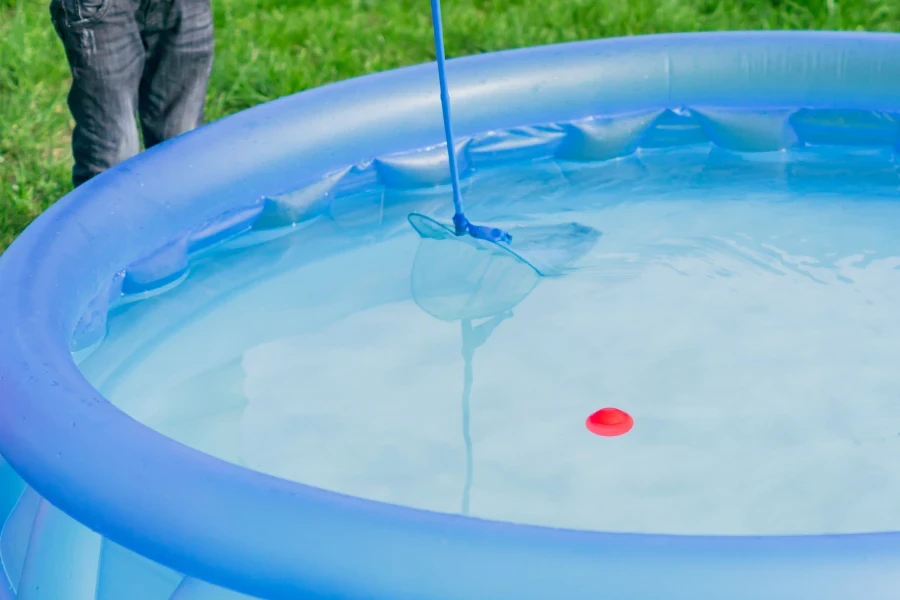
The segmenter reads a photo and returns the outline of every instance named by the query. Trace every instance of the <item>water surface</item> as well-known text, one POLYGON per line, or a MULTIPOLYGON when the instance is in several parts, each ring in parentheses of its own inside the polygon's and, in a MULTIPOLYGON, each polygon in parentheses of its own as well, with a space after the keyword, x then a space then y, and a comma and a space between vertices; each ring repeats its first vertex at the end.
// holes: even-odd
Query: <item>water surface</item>
POLYGON ((896 500, 900 495, 900 370, 895 365, 900 352, 900 181, 889 153, 878 150, 815 149, 741 156, 701 146, 590 164, 543 162, 478 170, 464 184, 471 219, 513 227, 575 221, 603 232, 597 244, 563 277, 541 279, 511 258, 475 255, 455 241, 422 242, 404 220, 411 209, 449 219, 450 189, 400 191, 377 188, 336 200, 330 215, 263 244, 248 235, 194 258, 191 277, 168 293, 116 308, 106 340, 81 366, 93 383, 130 416, 183 443, 249 468, 338 492, 413 507, 523 523, 596 530, 705 534, 759 534, 856 532, 900 529, 896 500), (584 426, 585 417, 603 406, 621 407, 635 418, 634 430, 618 439, 593 436, 584 426))

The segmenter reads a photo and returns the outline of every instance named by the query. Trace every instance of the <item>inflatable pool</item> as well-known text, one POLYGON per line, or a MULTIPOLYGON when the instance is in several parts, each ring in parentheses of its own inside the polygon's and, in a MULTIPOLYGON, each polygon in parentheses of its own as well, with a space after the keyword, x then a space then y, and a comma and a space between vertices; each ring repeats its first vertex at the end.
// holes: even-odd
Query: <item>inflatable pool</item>
POLYGON ((0 258, 0 600, 149 600, 345 598, 396 600, 526 599, 863 600, 900 598, 900 521, 897 516, 900 377, 891 363, 900 348, 897 143, 900 132, 900 36, 853 33, 720 33, 634 37, 518 50, 453 60, 447 63, 464 191, 472 218, 508 227, 578 222, 599 232, 575 264, 551 277, 500 253, 446 239, 420 239, 407 218, 412 211, 446 222, 451 214, 446 151, 433 63, 345 81, 258 106, 149 150, 70 193, 34 222, 0 258))

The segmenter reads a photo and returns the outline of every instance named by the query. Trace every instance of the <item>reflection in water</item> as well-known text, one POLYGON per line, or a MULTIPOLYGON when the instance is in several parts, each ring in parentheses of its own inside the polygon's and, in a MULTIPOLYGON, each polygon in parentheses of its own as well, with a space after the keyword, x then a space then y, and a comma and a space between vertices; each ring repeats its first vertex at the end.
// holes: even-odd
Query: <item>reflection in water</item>
POLYGON ((473 476, 473 451, 470 431, 471 393, 473 382, 473 365, 475 350, 486 342, 493 331, 502 321, 513 316, 512 309, 529 295, 540 283, 540 276, 528 264, 493 244, 484 244, 475 239, 449 237, 443 238, 423 237, 419 244, 411 273, 411 289, 414 301, 424 312, 444 321, 461 321, 462 353, 464 361, 464 381, 462 399, 462 417, 463 437, 466 455, 466 472, 461 504, 461 513, 468 516, 473 476), (476 325, 472 321, 488 319, 476 325))
POLYGON ((473 480, 473 450, 470 430, 471 414, 471 393, 473 382, 473 367, 474 353, 477 348, 485 343, 493 331, 502 321, 513 316, 511 312, 506 312, 476 326, 469 319, 461 321, 461 329, 463 344, 462 353, 464 361, 464 381, 462 401, 462 413, 463 437, 466 455, 466 472, 461 507, 461 514, 468 516, 469 512, 471 491, 473 480))
POLYGON ((540 283, 543 274, 562 274, 571 269, 573 264, 591 250, 600 236, 600 231, 576 223, 522 228, 516 234, 517 248, 524 248, 536 266, 504 245, 487 242, 466 236, 457 237, 450 230, 424 215, 413 214, 408 218, 421 237, 410 276, 413 299, 422 310, 440 320, 461 322, 462 354, 464 361, 464 381, 462 399, 463 438, 466 454, 466 471, 461 508, 462 515, 468 515, 473 477, 473 453, 470 429, 470 408, 473 379, 473 363, 475 350, 484 344, 500 323, 513 316, 512 309, 526 298, 540 283))

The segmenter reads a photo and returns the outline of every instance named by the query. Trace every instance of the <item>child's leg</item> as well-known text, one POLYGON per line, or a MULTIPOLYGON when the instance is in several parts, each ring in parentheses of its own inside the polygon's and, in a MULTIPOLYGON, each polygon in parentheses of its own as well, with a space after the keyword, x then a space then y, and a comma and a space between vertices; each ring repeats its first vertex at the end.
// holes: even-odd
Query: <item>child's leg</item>
POLYGON ((68 98, 68 104, 75 123, 72 140, 73 162, 73 184, 77 186, 103 171, 136 154, 140 148, 135 116, 140 79, 144 68, 144 51, 133 8, 134 0, 52 0, 50 7, 52 20, 65 49, 73 79, 68 98))
POLYGON ((195 128, 203 123, 204 108, 208 83, 213 61, 214 43, 212 14, 210 0, 163 0, 151 5, 143 16, 143 39, 149 53, 140 89, 139 111, 145 146, 149 147, 195 128))

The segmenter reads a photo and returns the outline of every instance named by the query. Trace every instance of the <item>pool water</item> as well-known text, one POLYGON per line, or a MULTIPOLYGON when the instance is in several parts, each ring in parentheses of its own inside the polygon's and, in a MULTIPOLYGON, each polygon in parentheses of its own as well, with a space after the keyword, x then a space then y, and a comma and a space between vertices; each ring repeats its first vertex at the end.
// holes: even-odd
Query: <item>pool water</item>
POLYGON ((544 161, 477 169, 466 178, 464 190, 472 220, 511 227, 576 222, 603 232, 597 244, 562 277, 540 278, 512 258, 477 252, 457 241, 421 241, 405 218, 414 209, 449 221, 450 189, 398 190, 377 187, 336 199, 328 216, 285 231, 248 233, 193 258, 191 277, 162 295, 118 306, 111 315, 107 339, 80 363, 89 380, 126 413, 178 441, 246 467, 337 492, 422 509, 530 524, 593 530, 697 534, 811 534, 900 530, 896 499, 900 494, 900 371, 895 364, 900 352, 900 179, 889 150, 820 148, 742 156, 703 145, 669 150, 645 150, 627 159, 583 164, 544 161), (587 416, 609 405, 632 415, 634 428, 621 437, 599 438, 584 427, 587 416))

